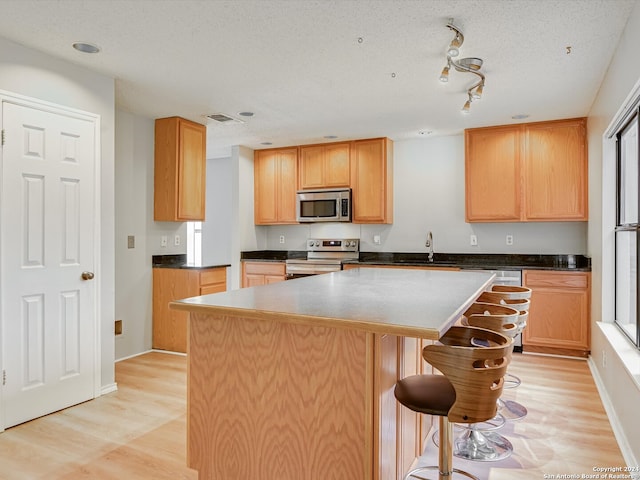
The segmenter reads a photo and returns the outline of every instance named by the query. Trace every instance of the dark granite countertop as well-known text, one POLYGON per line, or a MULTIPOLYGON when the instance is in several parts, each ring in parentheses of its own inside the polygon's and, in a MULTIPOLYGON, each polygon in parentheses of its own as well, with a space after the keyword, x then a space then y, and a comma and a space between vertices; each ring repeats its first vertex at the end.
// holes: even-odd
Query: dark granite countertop
POLYGON ((260 250, 256 251, 249 251, 241 252, 241 260, 275 261, 284 261, 288 259, 298 259, 307 257, 307 251, 294 251, 272 250, 260 250))
MULTIPOLYGON (((591 271, 591 259, 583 255, 565 254, 552 255, 538 254, 464 254, 434 253, 434 262, 428 262, 428 253, 360 252, 359 259, 347 262, 351 264, 384 265, 427 266, 455 267, 469 269, 512 270, 530 269, 553 270, 591 271)), ((242 252, 240 260, 283 261, 292 258, 306 258, 306 251, 291 251, 264 250, 256 251, 242 252)))
POLYGON ((230 264, 221 264, 213 265, 203 264, 187 263, 187 254, 172 254, 168 255, 152 255, 152 268, 161 268, 184 269, 203 269, 225 267, 230 267, 230 264))

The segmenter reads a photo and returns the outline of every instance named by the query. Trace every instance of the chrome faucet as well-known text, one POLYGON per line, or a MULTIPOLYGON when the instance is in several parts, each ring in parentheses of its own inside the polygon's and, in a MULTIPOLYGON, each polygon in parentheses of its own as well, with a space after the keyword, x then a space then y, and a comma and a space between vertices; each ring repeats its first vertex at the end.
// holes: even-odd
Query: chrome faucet
POLYGON ((428 256, 428 260, 429 262, 433 262, 434 251, 433 246, 433 236, 431 231, 429 231, 426 240, 425 245, 429 250, 428 256))

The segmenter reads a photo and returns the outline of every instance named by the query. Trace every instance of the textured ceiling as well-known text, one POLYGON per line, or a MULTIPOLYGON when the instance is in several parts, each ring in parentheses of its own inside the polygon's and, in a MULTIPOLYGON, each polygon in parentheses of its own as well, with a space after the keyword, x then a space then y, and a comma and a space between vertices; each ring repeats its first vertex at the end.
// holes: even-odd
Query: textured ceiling
POLYGON ((455 133, 469 127, 514 123, 512 115, 528 114, 527 122, 587 115, 636 0, 166 0, 0 0, 0 36, 115 78, 117 108, 152 118, 177 115, 208 124, 208 151, 223 151, 233 144, 264 149, 263 141, 275 146, 323 142, 325 135, 336 135, 340 139, 386 136, 396 139, 455 133), (482 101, 475 101, 468 116, 459 112, 466 99, 466 90, 477 77, 452 71, 447 86, 438 81, 452 33, 445 25, 450 17, 466 36, 460 55, 482 57, 487 80, 482 101), (243 124, 219 125, 205 119, 204 114, 220 112, 237 117, 242 110, 256 113, 243 124), (96 43, 103 50, 97 55, 81 54, 70 47, 78 40, 96 43))

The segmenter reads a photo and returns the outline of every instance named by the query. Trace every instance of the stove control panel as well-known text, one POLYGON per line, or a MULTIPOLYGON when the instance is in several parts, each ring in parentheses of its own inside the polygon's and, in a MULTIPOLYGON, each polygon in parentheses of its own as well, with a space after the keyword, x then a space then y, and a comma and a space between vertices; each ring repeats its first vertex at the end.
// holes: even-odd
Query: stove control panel
POLYGON ((307 251, 324 252, 357 252, 359 249, 359 239, 308 239, 307 244, 307 251))

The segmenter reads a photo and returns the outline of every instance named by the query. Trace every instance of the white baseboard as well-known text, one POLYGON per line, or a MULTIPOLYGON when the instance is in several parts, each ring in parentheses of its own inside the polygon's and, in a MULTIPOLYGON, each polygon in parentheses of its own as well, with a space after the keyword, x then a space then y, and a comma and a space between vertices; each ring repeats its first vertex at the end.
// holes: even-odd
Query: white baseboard
POLYGON ((114 392, 118 390, 117 385, 118 384, 114 382, 114 383, 108 385, 102 386, 100 391, 100 395, 103 395, 114 392))
POLYGON ((154 350, 149 350, 145 351, 137 353, 131 355, 116 359, 115 362, 116 363, 129 359, 134 358, 141 355, 152 352, 154 350))
POLYGON ((605 410, 613 431, 615 437, 627 466, 636 466, 640 465, 634 455, 614 408, 598 370, 595 364, 592 356, 590 356, 587 362, 605 410))

